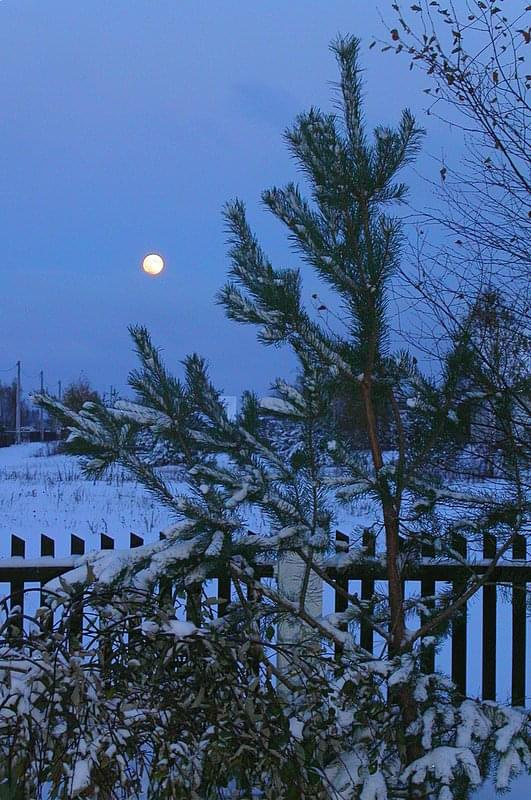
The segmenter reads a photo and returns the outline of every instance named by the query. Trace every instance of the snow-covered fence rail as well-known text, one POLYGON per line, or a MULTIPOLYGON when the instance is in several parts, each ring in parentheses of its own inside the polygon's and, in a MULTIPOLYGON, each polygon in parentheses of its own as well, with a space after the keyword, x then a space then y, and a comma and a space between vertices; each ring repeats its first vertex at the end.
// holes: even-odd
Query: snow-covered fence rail
MULTIPOLYGON (((406 584, 412 582, 420 583, 420 593, 428 607, 438 582, 450 584, 456 591, 472 578, 479 579, 489 573, 487 582, 482 586, 481 681, 483 700, 496 700, 497 634, 497 590, 501 585, 509 590, 511 599, 512 639, 511 696, 513 705, 526 705, 526 600, 527 584, 531 584, 531 563, 526 560, 526 540, 518 536, 512 547, 512 559, 505 559, 492 566, 497 544, 491 536, 485 536, 482 560, 468 560, 464 539, 455 541, 456 554, 462 555, 462 560, 449 561, 437 559, 434 552, 426 548, 403 569, 404 596, 406 584)), ((8 597, 12 627, 21 627, 24 610, 25 584, 37 582, 41 584, 41 605, 44 594, 43 586, 49 581, 71 570, 79 557, 85 553, 85 541, 76 535, 71 536, 70 556, 55 557, 55 541, 46 535, 41 536, 41 557, 25 559, 25 540, 13 535, 11 539, 11 557, 0 559, 0 583, 10 584, 8 597)), ((334 609, 337 614, 347 609, 350 591, 349 582, 356 581, 361 583, 360 600, 369 601, 374 594, 376 583, 386 581, 386 562, 376 553, 374 540, 369 533, 364 535, 363 545, 367 557, 361 562, 348 558, 349 537, 338 531, 336 535, 337 553, 347 554, 347 558, 322 567, 334 585, 334 609)), ((463 602, 461 614, 453 619, 451 625, 451 677, 462 694, 466 694, 468 670, 467 659, 467 606, 463 602)), ((201 584, 189 587, 186 608, 187 618, 197 623, 201 620, 201 584)), ((217 595, 220 601, 218 614, 223 615, 232 599, 231 578, 226 574, 217 577, 217 595)), ((370 652, 374 651, 374 631, 365 621, 359 627, 360 645, 370 652)), ((260 562, 254 568, 256 578, 273 579, 276 574, 274 563, 260 562)), ((426 672, 435 669, 435 654, 432 648, 425 647, 422 656, 426 672)), ((114 540, 106 534, 100 534, 101 550, 114 550, 114 540)), ((130 548, 142 546, 144 539, 131 532, 130 548)), ((504 650, 499 656, 505 660, 508 654, 504 650)), ((161 591, 169 590, 170 586, 161 587, 161 591)))

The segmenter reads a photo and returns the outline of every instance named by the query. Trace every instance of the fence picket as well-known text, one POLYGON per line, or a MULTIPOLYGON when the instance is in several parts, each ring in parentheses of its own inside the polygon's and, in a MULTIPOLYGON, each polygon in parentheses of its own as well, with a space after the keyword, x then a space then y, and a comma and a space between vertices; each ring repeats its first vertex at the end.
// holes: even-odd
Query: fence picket
MULTIPOLYGON (((46 557, 50 558, 55 556, 55 543, 53 539, 41 533, 40 549, 41 557, 46 557)), ((45 614, 41 620, 41 630, 44 632, 51 629, 53 620, 53 615, 51 611, 45 614)), ((44 607, 47 593, 43 590, 46 580, 41 580, 40 603, 41 607, 44 607)))
POLYGON ((202 583, 193 583, 188 586, 186 590, 186 620, 192 622, 195 626, 200 626, 201 622, 201 603, 202 583))
MULTIPOLYGON (((103 672, 107 671, 110 665, 112 658, 112 646, 109 637, 106 635, 102 637, 103 641, 100 651, 101 663, 103 672)), ((100 533, 100 546, 101 550, 114 550, 115 543, 113 538, 104 533, 100 533)), ((104 630, 106 626, 105 619, 100 615, 100 630, 104 630)))
MULTIPOLYGON (((173 601, 173 593, 172 582, 167 578, 162 578, 159 582, 159 602, 163 605, 168 604, 173 601)), ((159 541, 162 541, 166 538, 162 531, 159 534, 159 541)))
MULTIPOLYGON (((10 586, 10 611, 17 607, 21 610, 12 615, 10 629, 13 636, 19 635, 22 630, 24 610, 24 580, 21 576, 11 579, 10 586)), ((16 535, 11 535, 11 556, 16 557, 25 558, 25 541, 16 535)))
MULTIPOLYGON (((348 598, 335 590, 334 597, 334 609, 335 613, 342 613, 348 608, 348 598)), ((336 530, 335 538, 336 542, 336 552, 344 552, 349 550, 349 537, 338 530, 336 530)), ((336 583, 339 588, 348 593, 349 587, 348 579, 341 572, 336 579, 336 583)), ((340 657, 343 651, 343 647, 337 643, 335 646, 335 654, 336 658, 340 657)), ((341 622, 339 628, 344 631, 348 628, 346 623, 341 622)))
MULTIPOLYGON (((249 653, 249 660, 252 672, 257 675, 259 674, 259 669, 261 657, 261 645, 256 643, 251 646, 249 653)), ((247 599, 250 604, 257 602, 259 595, 259 590, 258 590, 250 584, 247 585, 247 599)), ((258 624, 254 624, 254 634, 258 639, 260 636, 260 632, 258 624)))
MULTIPOLYGON (((496 642, 497 620, 497 588, 495 584, 484 585, 482 592, 482 600, 483 604, 482 615, 482 699, 487 700, 495 700, 496 696, 496 642)), ((483 538, 483 559, 493 559, 496 554, 496 538, 491 534, 485 534, 483 538)))
MULTIPOLYGON (((140 635, 142 618, 140 614, 136 615, 133 615, 128 624, 128 651, 130 656, 133 656, 141 640, 141 633, 140 635)), ((132 549, 143 546, 144 543, 144 539, 131 531, 130 536, 130 548, 132 549)))
POLYGON ((115 544, 113 538, 104 533, 100 533, 100 550, 114 550, 115 544))
MULTIPOLYGON (((71 651, 75 650, 80 648, 82 642, 83 630, 83 613, 82 600, 80 596, 79 600, 74 601, 74 607, 71 612, 70 619, 69 642, 69 647, 71 651)), ((72 533, 70 544, 70 551, 71 555, 76 556, 84 555, 85 551, 85 544, 84 540, 72 533)))
POLYGON ((217 595, 220 600, 226 601, 219 604, 217 613, 218 617, 223 617, 226 613, 227 607, 231 600, 231 580, 229 576, 218 577, 217 590, 217 595))
POLYGON ((71 555, 84 555, 85 551, 85 541, 72 533, 71 538, 71 547, 70 549, 71 555))
MULTIPOLYGON (((521 581, 514 581, 512 585, 512 689, 511 693, 513 706, 525 705, 525 693, 526 641, 526 585, 521 581)), ((512 550, 513 560, 526 560, 526 538, 519 534, 515 539, 512 550)))
MULTIPOLYGON (((451 675, 452 679, 461 695, 466 696, 467 648, 467 608, 465 603, 459 612, 452 621, 451 675)), ((455 536, 453 543, 453 549, 465 558, 467 554, 467 547, 466 540, 461 536, 455 536)), ((462 593, 466 579, 460 578, 452 582, 452 586, 454 597, 462 593)))
POLYGON ((132 532, 130 534, 130 547, 131 549, 143 546, 144 542, 144 539, 136 534, 132 532))
MULTIPOLYGON (((374 645, 373 628, 363 620, 360 625, 360 646, 372 654, 374 645)), ((370 530, 364 530, 362 538, 362 544, 368 556, 375 557, 375 536, 370 530)), ((375 583, 374 579, 364 577, 361 582, 361 600, 370 600, 373 596, 375 583)))
MULTIPOLYGON (((435 648, 433 644, 425 644, 423 641, 421 653, 421 665, 424 672, 431 675, 435 670, 435 648)), ((430 578, 423 578, 421 581, 421 598, 430 598, 434 597, 436 590, 436 581, 430 578)), ((423 558, 433 558, 436 553, 432 544, 422 544, 421 554, 423 558)), ((423 604, 431 611, 433 607, 433 600, 425 600, 423 604)), ((421 613, 420 618, 421 625, 427 621, 429 614, 421 613)))

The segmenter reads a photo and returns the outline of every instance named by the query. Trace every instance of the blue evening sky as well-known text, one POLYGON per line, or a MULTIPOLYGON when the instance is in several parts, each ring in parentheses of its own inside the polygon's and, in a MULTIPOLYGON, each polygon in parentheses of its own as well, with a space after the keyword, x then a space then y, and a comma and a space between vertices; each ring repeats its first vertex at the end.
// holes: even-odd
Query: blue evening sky
MULTIPOLYGON (((263 2, 188 0, 5 0, 0 3, 0 229, 3 253, 0 265, 0 370, 22 361, 24 390, 34 388, 41 368, 50 391, 83 373, 103 392, 112 384, 122 390, 134 361, 127 330, 128 323, 146 323, 172 366, 193 349, 208 357, 216 383, 231 395, 249 386, 263 392, 276 374, 290 374, 288 355, 256 344, 254 331, 228 321, 212 299, 227 275, 228 263, 221 209, 225 201, 238 195, 247 203, 251 219, 265 247, 281 266, 295 264, 280 227, 259 204, 261 190, 297 177, 281 136, 296 114, 313 104, 332 109, 331 83, 338 77, 328 43, 340 31, 362 37, 369 123, 394 123, 404 105, 410 105, 430 131, 425 152, 440 156, 449 134, 423 113, 425 77, 408 69, 408 59, 367 49, 373 35, 386 36, 376 5, 360 0, 270 0, 263 2), (167 270, 157 279, 147 278, 138 267, 143 256, 154 250, 166 258, 167 270)), ((439 169, 435 161, 424 157, 420 171, 433 178, 439 169)), ((390 19, 389 0, 382 0, 381 9, 390 19)), ((408 177, 420 188, 420 180, 412 172, 408 177)), ((3 381, 15 373, 0 372, 3 381)))

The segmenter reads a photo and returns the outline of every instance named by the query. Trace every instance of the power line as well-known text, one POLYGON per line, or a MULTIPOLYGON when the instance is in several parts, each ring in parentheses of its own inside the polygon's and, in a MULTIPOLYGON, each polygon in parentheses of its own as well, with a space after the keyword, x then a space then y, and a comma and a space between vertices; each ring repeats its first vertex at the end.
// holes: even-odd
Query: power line
POLYGON ((21 362, 17 360, 17 371, 16 394, 16 421, 15 425, 16 429, 16 444, 21 444, 21 396, 22 392, 21 383, 21 362))
POLYGON ((31 380, 39 380, 40 376, 40 372, 35 374, 31 373, 27 373, 26 371, 22 371, 22 375, 26 378, 27 378, 31 380))

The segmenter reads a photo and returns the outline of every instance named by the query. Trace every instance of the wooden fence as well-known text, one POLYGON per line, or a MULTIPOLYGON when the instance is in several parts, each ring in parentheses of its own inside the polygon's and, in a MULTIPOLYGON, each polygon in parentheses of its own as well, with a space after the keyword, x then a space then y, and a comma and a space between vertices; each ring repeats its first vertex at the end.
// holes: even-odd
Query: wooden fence
MULTIPOLYGON (((527 584, 531 582, 531 563, 526 560, 526 540, 519 536, 512 547, 512 560, 499 562, 494 568, 488 582, 479 590, 482 594, 482 648, 481 671, 482 699, 496 700, 497 635, 497 588, 501 585, 509 588, 511 598, 512 640, 511 695, 513 705, 526 705, 526 602, 527 584)), ((71 535, 70 557, 55 557, 55 540, 41 534, 41 557, 25 559, 25 541, 14 534, 11 538, 11 558, 0 559, 0 583, 10 583, 9 600, 11 610, 19 606, 21 616, 24 610, 25 584, 39 582, 41 586, 72 569, 78 557, 85 553, 85 541, 76 535, 71 535)), ((472 564, 437 560, 427 548, 413 565, 403 571, 403 584, 412 581, 420 583, 420 595, 427 598, 434 597, 437 581, 449 584, 457 592, 473 574, 481 576, 490 568, 496 551, 496 540, 490 535, 484 537, 483 559, 472 564)), ((369 600, 375 592, 375 583, 386 581, 385 565, 375 556, 375 541, 369 534, 365 534, 363 543, 370 563, 352 564, 346 569, 327 568, 326 573, 336 584, 334 607, 336 612, 345 611, 348 602, 349 581, 361 581, 360 599, 369 600)), ((467 679, 467 644, 468 624, 466 603, 461 612, 451 623, 451 677, 462 694, 466 695, 467 679)), ((359 634, 360 645, 370 652, 374 652, 374 637, 372 628, 362 621, 359 634)), ((227 602, 232 598, 230 577, 222 576, 217 579, 217 596, 227 602)), ((274 563, 257 563, 254 574, 260 578, 274 578, 274 563)), ((425 648, 423 655, 425 671, 433 671, 435 664, 434 648, 425 648)), ((199 587, 191 588, 188 596, 187 615, 193 617, 199 587)), ((349 537, 338 531, 336 535, 337 551, 348 550, 349 537)), ((114 550, 114 540, 106 534, 100 534, 101 550, 114 550)), ((140 547, 145 542, 138 535, 130 533, 130 548, 140 547)), ((454 544, 455 550, 466 557, 466 542, 460 538, 454 544)), ((220 615, 226 607, 226 603, 219 606, 220 615)))

